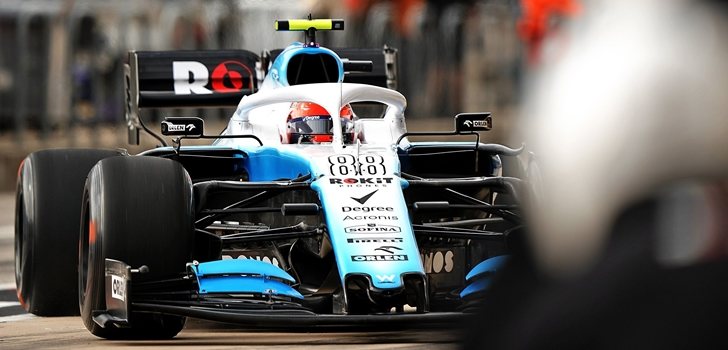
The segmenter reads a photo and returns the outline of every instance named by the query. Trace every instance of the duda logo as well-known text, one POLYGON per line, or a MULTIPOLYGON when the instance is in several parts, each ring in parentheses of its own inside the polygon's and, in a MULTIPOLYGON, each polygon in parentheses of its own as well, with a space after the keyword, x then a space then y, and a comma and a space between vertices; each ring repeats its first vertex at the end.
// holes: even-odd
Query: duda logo
POLYGON ((238 61, 225 61, 218 64, 213 70, 211 75, 208 69, 203 63, 195 61, 173 61, 172 64, 175 94, 181 95, 200 94, 225 93, 236 92, 246 88, 251 88, 249 81, 246 81, 246 77, 253 77, 251 69, 238 61), (211 90, 207 87, 209 82, 211 90))
POLYGON ((486 120, 464 120, 463 125, 469 128, 474 127, 479 128, 483 128, 490 127, 489 122, 486 120))
POLYGON ((456 115, 455 120, 456 132, 462 132, 485 131, 492 129, 492 118, 490 112, 486 112, 482 113, 461 113, 456 115))

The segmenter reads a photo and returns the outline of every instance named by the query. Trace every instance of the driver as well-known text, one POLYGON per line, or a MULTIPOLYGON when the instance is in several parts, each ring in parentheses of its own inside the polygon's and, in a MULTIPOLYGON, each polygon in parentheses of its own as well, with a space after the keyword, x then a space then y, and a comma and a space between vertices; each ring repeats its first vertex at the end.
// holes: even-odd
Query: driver
MULTIPOLYGON (((333 141, 333 122, 331 117, 325 109, 317 104, 309 102, 294 102, 291 106, 289 114, 287 118, 287 127, 286 131, 287 137, 287 143, 292 144, 296 144, 305 143, 310 144, 329 143, 333 141)), ((344 143, 352 143, 355 138, 354 122, 357 116, 353 113, 351 106, 347 104, 343 106, 340 112, 342 135, 344 143)))

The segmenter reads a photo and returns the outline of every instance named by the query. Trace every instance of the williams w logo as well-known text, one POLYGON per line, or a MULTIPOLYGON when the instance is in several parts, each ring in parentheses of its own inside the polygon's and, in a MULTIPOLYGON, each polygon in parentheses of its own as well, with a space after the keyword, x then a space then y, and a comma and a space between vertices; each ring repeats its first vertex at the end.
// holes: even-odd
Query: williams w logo
POLYGON ((375 276, 380 283, 394 283, 395 275, 377 275, 375 276))

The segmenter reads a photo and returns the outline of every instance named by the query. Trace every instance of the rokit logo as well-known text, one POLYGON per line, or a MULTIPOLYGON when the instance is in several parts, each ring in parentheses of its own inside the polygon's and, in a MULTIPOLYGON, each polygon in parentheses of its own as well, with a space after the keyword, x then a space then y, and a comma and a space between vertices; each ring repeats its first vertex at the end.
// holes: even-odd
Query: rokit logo
POLYGON ((374 223, 370 223, 365 225, 358 225, 347 227, 343 230, 347 233, 396 233, 401 232, 400 227, 388 225, 379 225, 374 223))
POLYGON ((329 179, 329 183, 333 185, 339 185, 339 187, 385 187, 389 184, 393 183, 394 178, 390 177, 354 178, 341 178, 333 177, 329 179))
POLYGON ((213 69, 211 74, 206 66, 200 62, 194 61, 174 61, 172 64, 175 94, 182 95, 199 94, 226 93, 235 92, 245 89, 252 89, 250 77, 254 75, 250 68, 238 61, 225 61, 220 63, 213 69), (207 87, 209 82, 211 90, 207 87))

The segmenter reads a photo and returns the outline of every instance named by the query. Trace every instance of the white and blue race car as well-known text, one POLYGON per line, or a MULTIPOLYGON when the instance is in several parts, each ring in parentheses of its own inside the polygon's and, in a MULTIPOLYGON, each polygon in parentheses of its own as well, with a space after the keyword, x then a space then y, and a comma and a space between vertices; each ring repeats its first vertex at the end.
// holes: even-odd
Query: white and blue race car
POLYGON ((189 317, 268 327, 380 324, 453 324, 483 292, 508 253, 510 240, 524 228, 519 208, 522 179, 503 175, 503 156, 514 158, 523 150, 480 142, 479 132, 491 128, 490 113, 466 113, 455 116, 455 131, 407 133, 404 118, 406 98, 396 90, 396 51, 392 49, 326 49, 315 41, 316 30, 343 29, 343 20, 278 20, 276 29, 305 31, 305 42, 260 55, 245 50, 201 51, 130 52, 126 75, 129 142, 138 143, 140 129, 157 138, 162 146, 132 156, 121 150, 73 149, 44 150, 30 154, 20 166, 17 193, 15 256, 18 297, 27 311, 39 315, 79 314, 90 332, 102 338, 168 338, 176 335, 189 317), (161 137, 139 119, 139 108, 237 106, 226 129, 219 135, 206 135, 202 118, 170 117, 161 122, 161 137), (212 139, 208 146, 182 145, 186 139, 212 139), (463 141, 431 141, 443 136, 460 137, 463 141))

